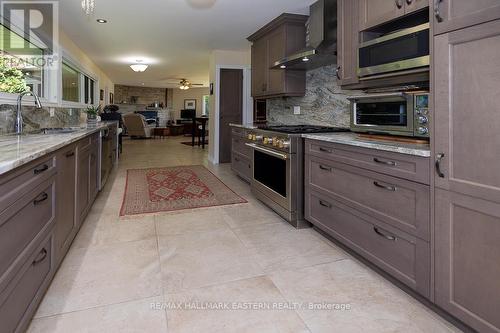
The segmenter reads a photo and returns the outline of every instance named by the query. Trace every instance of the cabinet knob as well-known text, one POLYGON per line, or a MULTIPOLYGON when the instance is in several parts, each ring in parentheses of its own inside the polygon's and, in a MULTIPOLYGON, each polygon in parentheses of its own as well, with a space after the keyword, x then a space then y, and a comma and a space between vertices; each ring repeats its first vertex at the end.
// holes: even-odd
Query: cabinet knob
POLYGON ((434 14, 437 21, 438 22, 443 22, 444 19, 443 18, 441 15, 440 8, 440 2, 441 4, 442 0, 434 0, 434 14))
POLYGON ((395 0, 396 5, 398 9, 401 9, 403 7, 403 3, 402 1, 404 0, 395 0))
POLYGON ((439 154, 437 154, 436 159, 436 160, 435 164, 436 172, 440 178, 445 178, 445 174, 442 172, 441 167, 441 163, 445 156, 444 152, 439 154))
POLYGON ((406 0, 406 2, 409 6, 410 5, 413 3, 413 0, 406 0))

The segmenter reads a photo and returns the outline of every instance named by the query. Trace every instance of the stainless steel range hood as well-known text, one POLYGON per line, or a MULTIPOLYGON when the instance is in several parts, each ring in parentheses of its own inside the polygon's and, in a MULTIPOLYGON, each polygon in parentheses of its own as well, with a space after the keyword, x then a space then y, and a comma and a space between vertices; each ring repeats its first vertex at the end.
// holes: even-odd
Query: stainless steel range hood
POLYGON ((337 0, 319 0, 310 7, 310 16, 308 23, 306 37, 306 48, 275 63, 271 68, 274 69, 296 69, 305 70, 317 68, 336 63, 337 59, 337 0))

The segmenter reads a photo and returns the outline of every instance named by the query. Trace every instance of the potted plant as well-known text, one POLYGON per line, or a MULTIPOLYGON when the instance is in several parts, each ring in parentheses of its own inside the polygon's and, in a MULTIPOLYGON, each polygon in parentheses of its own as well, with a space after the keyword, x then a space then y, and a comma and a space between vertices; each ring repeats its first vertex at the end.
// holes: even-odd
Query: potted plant
POLYGON ((90 125, 94 125, 94 127, 97 123, 97 117, 99 113, 99 107, 93 106, 89 106, 85 111, 87 115, 87 124, 90 125))

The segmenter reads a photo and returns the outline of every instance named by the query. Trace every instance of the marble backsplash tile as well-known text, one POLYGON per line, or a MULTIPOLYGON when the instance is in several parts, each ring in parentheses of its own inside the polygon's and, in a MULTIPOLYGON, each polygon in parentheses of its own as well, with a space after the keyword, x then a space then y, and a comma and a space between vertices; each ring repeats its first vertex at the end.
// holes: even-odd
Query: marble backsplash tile
POLYGON ((270 125, 293 125, 306 124, 327 126, 346 127, 350 127, 350 113, 348 96, 363 94, 361 91, 344 90, 338 85, 336 77, 336 65, 331 65, 309 71, 307 73, 306 93, 304 97, 293 97, 269 99, 267 103, 267 118, 270 125), (301 106, 301 115, 293 115, 293 106, 301 106))
MULTIPOLYGON (((37 109, 33 106, 23 106, 22 115, 23 113, 24 131, 28 133, 44 128, 53 128, 79 126, 83 122, 85 122, 85 117, 81 117, 83 113, 79 109, 59 108, 54 108, 54 114, 51 118, 49 108, 45 107, 41 109, 37 109)), ((17 106, 13 105, 4 104, 0 106, 0 135, 10 134, 14 132, 15 112, 17 106)))

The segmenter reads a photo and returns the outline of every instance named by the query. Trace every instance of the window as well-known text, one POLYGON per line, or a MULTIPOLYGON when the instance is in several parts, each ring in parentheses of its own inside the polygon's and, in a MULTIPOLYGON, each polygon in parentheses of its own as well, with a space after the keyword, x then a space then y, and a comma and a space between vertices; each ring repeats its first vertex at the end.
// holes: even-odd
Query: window
POLYGON ((62 68, 62 97, 63 101, 74 102, 80 103, 80 73, 65 63, 63 63, 62 68))
POLYGON ((43 59, 44 51, 33 44, 29 44, 29 48, 22 49, 22 51, 15 51, 17 47, 24 46, 26 42, 24 38, 13 32, 0 24, 0 92, 16 94, 27 91, 34 91, 39 97, 44 97, 44 91, 45 71, 43 67, 43 59), (2 42, 9 39, 12 47, 8 51, 2 42))
POLYGON ((204 116, 208 116, 209 114, 210 96, 208 95, 204 95, 202 99, 203 103, 202 114, 204 116))
POLYGON ((86 75, 84 78, 84 101, 82 101, 86 104, 94 104, 95 102, 95 81, 86 75))

